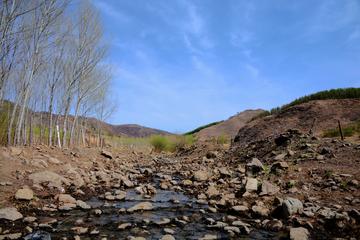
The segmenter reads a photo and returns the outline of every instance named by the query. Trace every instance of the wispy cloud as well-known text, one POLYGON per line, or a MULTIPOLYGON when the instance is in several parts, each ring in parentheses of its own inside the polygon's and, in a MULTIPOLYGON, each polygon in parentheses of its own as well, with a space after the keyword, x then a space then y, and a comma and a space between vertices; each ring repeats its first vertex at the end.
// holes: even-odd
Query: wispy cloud
POLYGON ((352 23, 359 21, 360 11, 360 5, 359 1, 355 0, 344 0, 340 1, 332 0, 322 1, 322 3, 314 13, 313 16, 308 19, 308 24, 309 26, 307 34, 309 35, 313 35, 337 31, 342 29, 352 23))
POLYGON ((354 41, 360 39, 360 27, 358 27, 354 29, 349 35, 348 40, 349 42, 354 41))
POLYGON ((91 2, 104 14, 117 20, 118 21, 126 22, 130 21, 130 17, 126 15, 117 9, 116 9, 111 5, 108 3, 104 1, 100 1, 96 0, 91 2))
POLYGON ((253 78, 257 78, 259 76, 260 70, 258 68, 251 64, 245 64, 245 67, 249 72, 253 78))

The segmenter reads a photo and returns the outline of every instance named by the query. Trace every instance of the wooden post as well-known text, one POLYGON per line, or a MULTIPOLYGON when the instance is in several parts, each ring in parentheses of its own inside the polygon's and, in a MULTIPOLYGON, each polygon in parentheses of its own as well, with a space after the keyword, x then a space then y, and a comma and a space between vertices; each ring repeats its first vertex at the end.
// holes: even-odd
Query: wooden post
POLYGON ((338 120, 338 124, 339 130, 341 136, 341 140, 344 140, 344 138, 341 126, 340 120, 338 120))

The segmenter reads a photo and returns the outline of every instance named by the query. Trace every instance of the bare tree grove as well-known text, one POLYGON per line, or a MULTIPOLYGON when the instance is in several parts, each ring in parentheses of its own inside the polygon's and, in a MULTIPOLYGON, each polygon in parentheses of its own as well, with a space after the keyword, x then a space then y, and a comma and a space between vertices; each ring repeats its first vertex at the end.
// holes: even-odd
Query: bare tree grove
MULTIPOLYGON (((9 145, 30 145, 36 142, 53 146, 63 147, 86 144, 86 134, 90 134, 85 117, 98 117, 101 121, 113 111, 107 103, 109 84, 111 77, 111 72, 105 61, 107 47, 103 38, 103 29, 98 12, 89 1, 53 0, 0 0, 0 84, 1 130, 1 143, 9 145)), ((100 144, 101 130, 93 130, 91 134, 98 136, 100 144)))

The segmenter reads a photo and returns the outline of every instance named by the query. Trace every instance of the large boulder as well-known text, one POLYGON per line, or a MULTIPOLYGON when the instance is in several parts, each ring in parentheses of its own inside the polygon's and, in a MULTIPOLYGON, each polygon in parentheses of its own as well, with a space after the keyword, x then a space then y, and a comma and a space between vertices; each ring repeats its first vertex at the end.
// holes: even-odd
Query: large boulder
POLYGON ((16 208, 12 207, 8 207, 4 208, 1 208, 0 211, 0 219, 3 219, 11 221, 15 221, 19 219, 23 218, 23 216, 16 208))
POLYGON ((33 181, 34 184, 42 184, 47 183, 54 187, 61 188, 62 185, 69 185, 69 180, 58 174, 50 171, 40 171, 42 172, 37 172, 32 174, 28 176, 29 179, 33 181))

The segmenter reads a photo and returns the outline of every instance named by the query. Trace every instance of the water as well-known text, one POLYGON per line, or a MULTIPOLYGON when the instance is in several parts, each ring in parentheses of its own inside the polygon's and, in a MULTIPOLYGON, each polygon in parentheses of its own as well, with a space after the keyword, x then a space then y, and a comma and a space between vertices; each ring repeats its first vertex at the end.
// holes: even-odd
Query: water
MULTIPOLYGON (((104 212, 99 216, 92 215, 92 211, 74 210, 67 213, 56 213, 58 222, 53 233, 51 233, 52 239, 60 239, 63 237, 70 237, 74 235, 71 230, 75 223, 79 219, 83 219, 84 223, 80 225, 89 228, 89 233, 96 228, 100 233, 96 236, 92 236, 88 234, 81 236, 81 239, 97 239, 103 237, 110 239, 124 239, 129 236, 141 236, 147 239, 160 239, 164 234, 164 228, 172 229, 175 233, 174 235, 176 239, 197 239, 207 234, 217 235, 219 239, 231 239, 228 233, 220 229, 208 229, 206 218, 212 218, 217 221, 221 221, 226 214, 224 213, 208 213, 202 214, 199 209, 207 209, 208 205, 198 205, 194 199, 179 192, 160 190, 150 199, 145 199, 133 190, 128 190, 126 199, 121 201, 105 201, 95 198, 90 199, 87 203, 93 207, 101 209, 104 212), (142 201, 148 201, 152 203, 155 208, 150 211, 129 213, 118 211, 121 209, 131 207, 142 201), (131 223, 133 227, 123 230, 116 229, 120 223, 131 223), (161 226, 155 224, 164 218, 171 219, 171 223, 161 226), (182 219, 184 215, 191 220, 186 224, 179 223, 174 219, 182 219), (174 203, 174 199, 179 201, 174 203)), ((233 239, 279 239, 279 235, 263 231, 256 230, 249 235, 239 236, 233 237, 233 239)))

